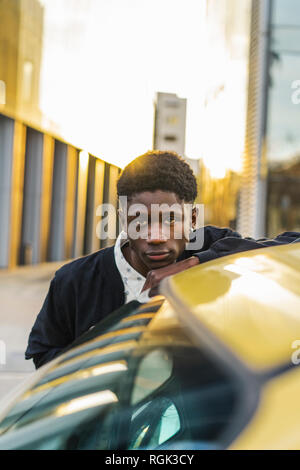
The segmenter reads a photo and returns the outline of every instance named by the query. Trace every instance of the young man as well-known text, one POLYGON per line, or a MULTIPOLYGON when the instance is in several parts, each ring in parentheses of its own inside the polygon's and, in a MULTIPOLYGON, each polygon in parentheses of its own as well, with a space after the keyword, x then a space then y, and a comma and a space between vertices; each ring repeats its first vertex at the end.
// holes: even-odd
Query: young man
POLYGON ((282 235, 273 240, 261 240, 243 239, 240 234, 229 229, 207 226, 194 231, 195 223, 195 210, 191 218, 187 217, 184 208, 195 201, 197 194, 197 184, 192 171, 188 164, 175 153, 154 151, 139 157, 129 164, 121 174, 117 187, 120 200, 126 198, 127 208, 121 207, 123 224, 125 228, 118 237, 115 245, 78 259, 64 266, 56 272, 45 301, 30 334, 28 346, 25 355, 26 359, 33 359, 35 366, 39 367, 52 359, 84 332, 122 305, 134 299, 142 302, 148 300, 149 290, 151 295, 156 293, 160 281, 166 277, 204 262, 232 253, 272 245, 293 242, 300 234, 291 232, 282 235), (189 239, 196 240, 200 230, 203 237, 201 246, 186 245, 189 239))

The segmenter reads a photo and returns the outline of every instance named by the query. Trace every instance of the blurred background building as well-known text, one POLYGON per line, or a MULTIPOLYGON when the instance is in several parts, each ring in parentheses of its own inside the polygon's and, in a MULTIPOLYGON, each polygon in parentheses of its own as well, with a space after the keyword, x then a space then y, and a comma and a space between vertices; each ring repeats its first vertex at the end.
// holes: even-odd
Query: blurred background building
POLYGON ((43 8, 38 0, 0 0, 0 16, 1 20, 0 37, 0 75, 3 89, 5 85, 5 97, 2 103, 4 102, 6 112, 13 115, 17 114, 27 120, 36 122, 40 119, 39 102, 40 80, 40 72, 42 55, 43 39, 43 8))
POLYGON ((179 98, 176 94, 157 92, 154 104, 154 124, 153 149, 173 151, 184 157, 194 171, 195 175, 199 175, 199 160, 195 159, 191 159, 186 156, 185 148, 186 132, 186 116, 187 100, 184 98, 179 98))
POLYGON ((154 131, 154 149, 166 150, 166 149, 177 152, 180 156, 185 154, 185 141, 186 119, 186 99, 180 98, 174 94, 157 92, 155 106, 154 131))
POLYGON ((269 19, 270 39, 267 46, 269 55, 268 68, 267 111, 266 126, 266 145, 268 172, 267 185, 266 232, 271 236, 283 230, 300 230, 300 180, 299 176, 300 154, 300 134, 299 130, 300 114, 299 94, 300 54, 300 4, 295 0, 282 1, 278 0, 272 0, 269 19))
MULTIPOLYGON (((44 28, 44 8, 39 0, 0 0, 0 197, 0 268, 10 268, 18 265, 70 259, 96 250, 106 245, 110 240, 99 240, 96 235, 96 228, 99 218, 96 219, 96 207, 103 202, 111 203, 116 206, 116 182, 119 172, 119 168, 77 147, 75 142, 66 142, 59 133, 59 127, 40 112, 40 78, 43 50, 44 28)), ((55 43, 58 50, 64 38, 59 34, 59 41, 55 43)))
POLYGON ((257 238, 265 236, 272 237, 283 231, 299 231, 300 227, 299 130, 300 113, 298 72, 299 64, 300 4, 295 0, 217 0, 207 0, 207 35, 211 45, 208 63, 219 65, 213 77, 217 84, 207 93, 206 114, 215 124, 215 137, 220 143, 220 150, 211 145, 212 133, 203 160, 204 167, 201 177, 202 198, 206 205, 206 222, 230 225, 242 233, 257 238), (223 177, 205 168, 211 151, 217 163, 226 158, 231 165, 223 177), (233 162, 241 162, 234 167, 233 162), (220 193, 224 195, 223 204, 220 193))
POLYGON ((249 70, 250 23, 252 0, 206 0, 205 28, 206 36, 206 51, 203 55, 203 71, 205 75, 204 118, 202 127, 199 131, 199 138, 202 143, 202 162, 199 180, 200 200, 205 206, 205 223, 210 224, 237 228, 241 181, 242 159, 245 143, 249 70))

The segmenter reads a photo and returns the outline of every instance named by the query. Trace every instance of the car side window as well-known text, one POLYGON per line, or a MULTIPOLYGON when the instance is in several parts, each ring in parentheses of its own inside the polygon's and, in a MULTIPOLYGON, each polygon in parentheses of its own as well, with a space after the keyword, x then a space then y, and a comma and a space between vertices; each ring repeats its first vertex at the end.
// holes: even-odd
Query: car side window
POLYGON ((135 369, 132 388, 127 411, 120 420, 120 427, 121 431, 116 447, 123 449, 149 449, 162 448, 166 445, 187 442, 204 448, 219 447, 219 438, 232 420, 237 395, 235 385, 231 378, 225 376, 222 371, 198 350, 192 347, 168 347, 141 352, 140 361, 135 369))
POLYGON ((136 404, 165 382, 172 375, 173 363, 172 358, 164 349, 156 349, 151 351, 144 356, 140 362, 136 372, 131 398, 131 404, 136 404))
POLYGON ((226 371, 202 351, 194 347, 186 345, 160 346, 142 347, 124 353, 122 371, 81 378, 76 386, 74 381, 66 384, 57 385, 26 412, 25 408, 18 426, 9 426, 10 430, 4 433, 6 448, 41 449, 93 449, 97 450, 172 449, 224 448, 224 434, 236 415, 236 404, 240 396, 240 388, 235 377, 227 375, 226 371), (94 396, 103 393, 112 395, 114 399, 108 403, 94 403, 94 396), (56 417, 57 406, 69 411, 56 417), (73 407, 74 402, 84 404, 84 409, 73 407), (14 431, 18 433, 18 444, 15 438, 14 431), (41 414, 40 410, 46 406, 46 411, 41 414), (30 429, 36 430, 34 435, 30 429))
POLYGON ((156 400, 156 404, 154 401, 150 402, 146 405, 142 406, 141 410, 137 410, 132 417, 132 420, 130 428, 130 442, 128 448, 130 450, 143 448, 144 446, 150 448, 156 448, 171 438, 179 432, 181 427, 181 422, 178 410, 172 401, 168 399, 161 398, 156 400))
POLYGON ((227 377, 222 370, 199 350, 188 346, 165 347, 137 350, 128 360, 128 374, 124 375, 118 393, 119 404, 106 414, 105 419, 95 421, 85 439, 81 439, 79 448, 108 449, 112 450, 175 449, 211 449, 222 448, 222 436, 235 416, 235 406, 237 398, 236 384, 231 377, 227 377), (104 447, 101 435, 109 436, 104 447))

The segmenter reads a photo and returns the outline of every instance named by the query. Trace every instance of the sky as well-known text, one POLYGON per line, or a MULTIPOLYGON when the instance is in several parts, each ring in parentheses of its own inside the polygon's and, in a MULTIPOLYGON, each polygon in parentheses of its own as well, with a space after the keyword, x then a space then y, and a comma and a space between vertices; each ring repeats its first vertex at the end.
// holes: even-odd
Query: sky
POLYGON ((41 108, 44 114, 58 124, 64 137, 69 141, 106 160, 122 167, 138 155, 152 148, 154 109, 153 103, 157 91, 172 93, 187 99, 186 155, 190 158, 200 158, 203 152, 201 122, 203 118, 204 80, 203 60, 205 4, 203 0, 41 0, 45 7, 44 44, 41 78, 41 108))

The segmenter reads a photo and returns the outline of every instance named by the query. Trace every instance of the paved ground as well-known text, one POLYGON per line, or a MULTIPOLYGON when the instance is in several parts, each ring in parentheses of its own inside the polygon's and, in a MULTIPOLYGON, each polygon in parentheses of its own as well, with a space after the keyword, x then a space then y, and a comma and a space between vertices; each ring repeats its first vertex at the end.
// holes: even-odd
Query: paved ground
POLYGON ((15 387, 32 373, 35 369, 32 361, 25 361, 24 354, 27 344, 28 336, 48 290, 49 283, 54 273, 63 263, 48 263, 37 266, 27 267, 21 267, 10 271, 0 270, 0 400, 8 394, 15 387), (4 360, 4 351, 5 353, 5 364, 3 364, 4 360))

